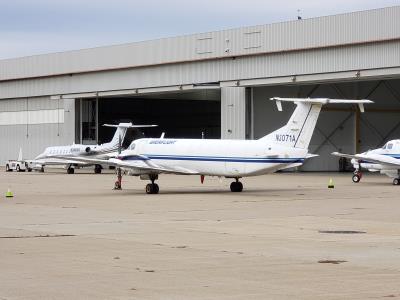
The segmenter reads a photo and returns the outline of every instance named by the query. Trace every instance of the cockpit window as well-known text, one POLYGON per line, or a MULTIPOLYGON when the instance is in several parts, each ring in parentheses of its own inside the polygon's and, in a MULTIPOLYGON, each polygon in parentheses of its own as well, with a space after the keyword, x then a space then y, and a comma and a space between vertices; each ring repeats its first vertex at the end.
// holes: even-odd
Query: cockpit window
POLYGON ((382 149, 386 149, 387 148, 387 144, 385 144, 382 148, 382 149))
POLYGON ((130 150, 134 150, 136 145, 134 144, 136 143, 132 143, 129 147, 130 150))
POLYGON ((387 150, 388 148, 389 150, 393 148, 393 144, 389 143, 387 146, 387 150))

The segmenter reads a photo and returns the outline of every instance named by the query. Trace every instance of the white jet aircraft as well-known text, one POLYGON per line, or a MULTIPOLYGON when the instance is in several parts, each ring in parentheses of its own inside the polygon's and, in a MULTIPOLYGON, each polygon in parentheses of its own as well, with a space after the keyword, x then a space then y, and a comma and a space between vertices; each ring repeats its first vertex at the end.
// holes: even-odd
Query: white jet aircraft
POLYGON ((97 173, 101 173, 102 168, 101 164, 86 163, 68 159, 68 157, 91 156, 106 159, 110 157, 118 155, 118 151, 125 137, 128 128, 133 128, 154 127, 158 125, 135 125, 131 123, 119 123, 118 125, 104 124, 103 126, 116 128, 115 134, 110 142, 98 145, 91 145, 75 144, 64 146, 52 146, 47 148, 33 160, 27 161, 30 167, 34 169, 38 169, 42 172, 44 172, 44 166, 49 165, 61 165, 66 166, 68 174, 73 174, 75 168, 85 167, 95 165, 94 172, 97 173))
MULTIPOLYGON (((69 159, 87 163, 111 165, 126 170, 132 175, 139 176, 143 179, 152 181, 146 187, 146 194, 156 194, 160 191, 155 181, 161 173, 192 175, 200 175, 203 182, 205 176, 217 176, 236 179, 230 186, 231 192, 242 192, 243 186, 239 179, 243 177, 261 175, 302 165, 306 159, 316 155, 308 154, 308 148, 322 105, 330 103, 345 104, 358 104, 362 112, 364 103, 373 103, 369 100, 351 100, 320 98, 315 99, 305 98, 270 98, 277 101, 278 110, 282 110, 282 101, 294 102, 297 106, 287 124, 281 128, 257 140, 229 140, 207 139, 188 139, 146 138, 133 141, 127 150, 123 151, 120 155, 107 161, 99 159, 81 157, 77 158, 70 157, 69 159)), ((120 182, 116 181, 116 188, 120 188, 120 182)))
POLYGON ((352 179, 355 184, 361 181, 362 175, 361 169, 367 169, 372 172, 379 172, 388 176, 393 179, 393 185, 400 185, 400 140, 392 140, 388 142, 381 148, 374 149, 360 154, 356 154, 352 155, 335 152, 332 153, 333 155, 341 157, 350 158, 352 163, 355 170, 352 179))

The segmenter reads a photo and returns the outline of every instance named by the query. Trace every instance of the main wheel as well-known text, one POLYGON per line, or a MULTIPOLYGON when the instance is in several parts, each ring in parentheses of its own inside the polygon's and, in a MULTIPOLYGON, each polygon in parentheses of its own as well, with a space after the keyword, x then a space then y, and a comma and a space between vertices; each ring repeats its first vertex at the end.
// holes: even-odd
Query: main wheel
POLYGON ((74 168, 71 168, 71 167, 67 169, 67 174, 74 174, 74 168))
POLYGON ((394 178, 393 181, 393 185, 399 185, 400 183, 400 179, 398 178, 394 178))
POLYGON ((6 170, 5 168, 6 172, 10 172, 11 171, 9 166, 10 165, 6 164, 6 170))
POLYGON ((238 188, 237 192, 242 192, 243 188, 243 184, 241 182, 237 182, 237 190, 238 188))
POLYGON ((158 194, 159 192, 159 188, 158 184, 153 184, 154 192, 154 194, 158 194))
POLYGON ((150 184, 147 184, 145 189, 147 194, 158 194, 159 190, 159 186, 156 184, 148 183, 150 184))
POLYGON ((18 172, 22 171, 21 170, 19 165, 17 163, 16 170, 18 172))
POLYGON ((95 165, 94 172, 96 174, 100 174, 102 170, 102 167, 99 165, 95 165))
POLYGON ((231 193, 232 192, 241 192, 243 189, 243 185, 242 183, 238 181, 239 182, 232 182, 230 186, 231 193))
POLYGON ((153 185, 149 183, 149 184, 146 185, 145 189, 147 194, 152 194, 153 192, 153 185))
POLYGON ((354 174, 352 177, 352 181, 355 183, 359 183, 361 179, 361 176, 358 174, 354 174))

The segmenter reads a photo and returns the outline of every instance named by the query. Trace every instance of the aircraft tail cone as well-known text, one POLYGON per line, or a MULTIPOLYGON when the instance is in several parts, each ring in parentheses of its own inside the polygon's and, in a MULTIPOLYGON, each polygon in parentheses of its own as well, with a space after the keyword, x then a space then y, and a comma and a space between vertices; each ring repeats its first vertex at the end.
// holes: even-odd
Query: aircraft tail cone
POLYGON ((10 189, 9 187, 8 189, 5 196, 8 198, 12 198, 13 196, 13 194, 11 190, 10 189))
POLYGON ((332 179, 331 177, 328 184, 328 188, 334 188, 334 184, 332 179))

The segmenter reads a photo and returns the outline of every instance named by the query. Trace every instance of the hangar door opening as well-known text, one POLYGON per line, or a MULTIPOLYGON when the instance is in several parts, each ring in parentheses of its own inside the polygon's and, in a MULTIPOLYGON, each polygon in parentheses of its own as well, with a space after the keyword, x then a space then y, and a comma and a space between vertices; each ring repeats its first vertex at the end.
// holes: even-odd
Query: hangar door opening
POLYGON ((114 133, 114 128, 100 126, 105 123, 116 124, 123 122, 131 122, 135 124, 155 124, 159 127, 151 128, 142 128, 140 130, 130 130, 128 135, 124 142, 125 147, 134 139, 145 137, 160 137, 164 131, 166 138, 203 138, 220 138, 221 134, 221 118, 220 89, 209 89, 201 90, 185 91, 177 93, 165 93, 146 95, 102 97, 98 98, 97 109, 97 124, 98 142, 103 143, 109 141, 114 133))
MULTIPOLYGON (((380 147, 389 140, 400 138, 400 79, 379 79, 368 81, 354 81, 308 84, 299 84, 257 87, 252 87, 253 134, 254 138, 259 138, 272 131, 286 124, 295 106, 291 104, 284 104, 284 112, 277 112, 275 103, 266 99, 273 97, 321 97, 347 99, 370 99, 376 103, 365 106, 366 112, 362 114, 353 106, 346 105, 342 106, 333 105, 325 106, 321 112, 309 147, 309 152, 320 155, 307 161, 300 169, 306 171, 336 171, 345 169, 343 165, 339 162, 339 158, 331 155, 332 152, 357 153, 380 147)), ((349 171, 351 166, 347 166, 349 171)))

